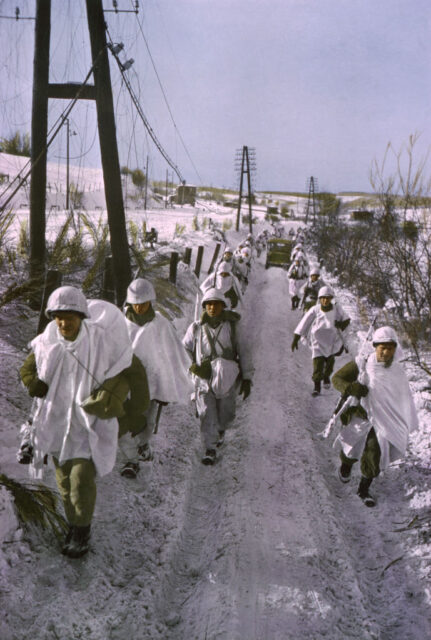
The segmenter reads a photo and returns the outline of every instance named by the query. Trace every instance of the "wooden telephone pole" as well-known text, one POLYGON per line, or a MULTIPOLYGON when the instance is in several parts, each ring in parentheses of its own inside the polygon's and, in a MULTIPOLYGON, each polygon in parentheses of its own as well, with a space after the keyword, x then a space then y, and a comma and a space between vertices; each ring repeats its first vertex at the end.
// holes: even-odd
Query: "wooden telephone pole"
POLYGON ((236 227, 236 231, 239 231, 241 206, 243 197, 248 199, 249 219, 249 230, 252 234, 252 199, 251 176, 251 172, 255 170, 255 149, 249 149, 248 146, 243 146, 240 165, 239 162, 239 155, 241 152, 237 152, 236 161, 235 163, 237 171, 240 172, 240 181, 236 227), (243 196, 243 183, 244 175, 247 176, 248 195, 243 196))
POLYGON ((100 146, 114 273, 114 281, 117 305, 121 305, 125 298, 127 287, 131 279, 130 257, 128 247, 120 168, 116 136, 115 119, 102 0, 86 0, 87 14, 93 65, 94 85, 77 86, 76 83, 49 84, 50 17, 51 13, 51 0, 37 0, 32 117, 32 166, 30 196, 30 277, 42 278, 45 270, 45 232, 46 226, 45 213, 46 191, 46 153, 49 98, 72 100, 77 98, 95 100, 97 113, 100 146))
POLYGON ((315 195, 318 188, 317 185, 317 179, 311 176, 308 182, 308 196, 305 213, 305 222, 307 225, 309 216, 312 215, 313 224, 317 223, 316 222, 317 206, 315 195))

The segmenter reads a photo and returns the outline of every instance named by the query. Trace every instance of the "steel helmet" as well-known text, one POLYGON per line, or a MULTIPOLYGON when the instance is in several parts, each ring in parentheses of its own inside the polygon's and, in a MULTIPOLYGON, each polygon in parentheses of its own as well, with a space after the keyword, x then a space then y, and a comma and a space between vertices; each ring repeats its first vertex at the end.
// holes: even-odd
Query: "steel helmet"
POLYGON ((150 301, 155 301, 156 299, 155 289, 150 281, 143 278, 137 278, 131 282, 127 290, 126 303, 133 304, 141 304, 150 301))
POLYGON ((313 267, 314 268, 311 268, 309 276, 315 275, 320 275, 320 269, 317 267, 313 267))
POLYGON ((372 342, 374 346, 381 343, 393 343, 398 344, 398 339, 394 329, 388 326, 384 326, 376 330, 373 335, 372 342))
POLYGON ((225 254, 227 253, 231 253, 232 255, 233 251, 232 247, 228 246, 226 246, 223 253, 225 254))
POLYGON ((219 265, 217 269, 217 273, 231 273, 232 271, 232 265, 231 263, 226 261, 222 261, 219 265))
POLYGON ((328 286, 324 286, 320 288, 318 294, 318 298, 325 297, 334 297, 334 292, 332 288, 328 286))
POLYGON ((81 314, 88 319, 89 315, 86 297, 81 290, 72 286, 62 286, 53 291, 49 297, 45 311, 45 314, 47 318, 51 319, 53 314, 57 311, 69 311, 81 314))
POLYGON ((227 306, 227 302, 223 292, 220 290, 216 288, 209 288, 205 293, 202 299, 202 307, 205 307, 205 304, 210 301, 219 301, 223 302, 224 305, 227 306))

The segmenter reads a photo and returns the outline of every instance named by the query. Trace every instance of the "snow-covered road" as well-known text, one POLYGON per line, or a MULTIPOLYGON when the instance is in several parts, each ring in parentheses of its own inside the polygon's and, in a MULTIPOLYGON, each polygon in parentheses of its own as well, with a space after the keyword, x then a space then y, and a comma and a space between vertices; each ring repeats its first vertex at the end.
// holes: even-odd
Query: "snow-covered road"
MULTIPOLYGON (((337 400, 337 393, 326 389, 318 399, 311 396, 311 353, 303 345, 293 356, 289 347, 300 312, 291 311, 285 272, 256 264, 245 299, 247 321, 256 369, 252 393, 247 402, 238 401, 238 415, 213 468, 201 465, 198 423, 189 407, 166 407, 155 442, 156 458, 143 469, 135 482, 120 477, 118 469, 100 482, 90 555, 82 560, 71 560, 59 555, 57 542, 42 534, 30 548, 26 542, 14 543, 2 558, 2 610, 7 612, 0 626, 1 640, 78 640, 320 640, 422 640, 431 636, 429 613, 424 597, 426 586, 416 570, 418 561, 405 545, 407 538, 396 530, 413 518, 403 486, 403 467, 393 467, 372 486, 379 502, 375 509, 367 509, 355 495, 358 471, 349 485, 342 485, 336 476, 337 456, 329 441, 321 441, 315 436, 324 426, 337 400)), ((12 428, 2 416, 2 436, 12 442, 12 428)), ((47 483, 55 486, 51 471, 47 483)))

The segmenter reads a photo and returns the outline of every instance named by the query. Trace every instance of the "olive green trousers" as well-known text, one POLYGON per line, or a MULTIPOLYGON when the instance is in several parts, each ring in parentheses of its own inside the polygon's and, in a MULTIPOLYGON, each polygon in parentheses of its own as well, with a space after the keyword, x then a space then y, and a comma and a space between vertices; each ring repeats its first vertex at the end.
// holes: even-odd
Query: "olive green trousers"
POLYGON ((57 485, 61 496, 67 521, 71 526, 87 526, 91 524, 95 506, 96 498, 96 470, 93 461, 89 459, 78 458, 69 460, 60 465, 57 459, 54 458, 57 485))
MULTIPOLYGON (((380 464, 381 452, 377 437, 373 427, 368 434, 364 450, 361 457, 360 461, 361 475, 369 479, 377 477, 380 472, 380 464)), ((353 458, 348 458, 341 450, 340 457, 342 463, 352 466, 358 460, 353 458)))

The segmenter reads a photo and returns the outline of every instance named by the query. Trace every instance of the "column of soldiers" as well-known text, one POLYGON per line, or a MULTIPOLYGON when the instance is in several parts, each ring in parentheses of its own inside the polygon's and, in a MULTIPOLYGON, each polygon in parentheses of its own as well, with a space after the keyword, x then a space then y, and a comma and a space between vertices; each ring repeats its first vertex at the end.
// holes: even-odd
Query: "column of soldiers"
POLYGON ((392 327, 384 326, 372 332, 371 342, 366 341, 357 351, 358 355, 333 374, 335 358, 349 352, 353 335, 346 335, 351 320, 338 301, 333 290, 321 279, 319 266, 310 266, 308 280, 306 273, 307 263, 303 243, 298 242, 292 254, 292 263, 287 273, 293 311, 299 308, 305 312, 295 329, 291 347, 293 353, 302 341, 310 347, 312 356, 313 397, 321 395, 321 385, 329 389, 331 385, 341 393, 340 402, 330 422, 340 422, 342 427, 333 445, 339 449, 340 463, 337 475, 342 483, 350 482, 354 464, 359 461, 361 475, 356 493, 367 507, 374 507, 377 501, 369 492, 372 481, 393 462, 405 456, 410 433, 418 428, 418 420, 409 384, 401 363, 403 356, 398 337, 392 327))
MULTIPOLYGON (((45 308, 49 322, 44 332, 31 341, 31 352, 20 370, 21 378, 34 402, 30 438, 23 443, 18 455, 21 462, 30 462, 33 475, 39 477, 48 456, 53 457, 56 479, 68 525, 61 552, 72 558, 81 557, 88 552, 91 526, 96 500, 96 476, 103 476, 113 469, 118 453, 123 477, 132 479, 138 476, 140 465, 153 459, 152 438, 157 429, 163 407, 170 403, 186 403, 192 398, 200 426, 203 465, 213 465, 235 415, 237 394, 245 400, 251 392, 253 369, 250 346, 244 333, 240 314, 256 248, 256 241, 249 236, 235 248, 226 247, 221 260, 213 273, 202 283, 193 320, 181 341, 170 322, 155 310, 156 295, 153 285, 145 278, 137 278, 129 285, 123 310, 101 300, 87 300, 80 289, 69 286, 60 287, 52 293, 45 308)), ((294 332, 292 351, 308 339, 312 353, 313 396, 320 396, 322 387, 333 386, 342 393, 345 406, 339 417, 346 426, 337 438, 340 451, 339 479, 348 483, 354 463, 360 461, 361 473, 358 494, 368 507, 376 503, 368 491, 372 481, 392 461, 404 456, 410 431, 417 427, 417 418, 408 382, 400 362, 402 354, 396 333, 387 326, 374 332, 371 349, 364 361, 352 361, 333 374, 335 360, 348 346, 345 336, 350 319, 337 300, 333 290, 323 282, 315 265, 308 265, 302 237, 298 237, 288 274, 293 311, 305 311, 294 332)))
POLYGON ((236 397, 239 392, 246 400, 251 390, 252 364, 238 313, 251 268, 253 256, 252 238, 247 238, 236 254, 227 247, 215 272, 201 286, 200 312, 181 340, 170 322, 155 309, 156 293, 152 283, 144 278, 136 278, 129 285, 123 310, 103 300, 87 300, 81 289, 71 286, 58 287, 49 297, 45 312, 49 322, 45 330, 31 342, 31 350, 20 370, 21 379, 33 401, 31 423, 25 425, 17 461, 29 465, 32 477, 41 478, 49 456, 53 458, 56 480, 68 526, 61 552, 71 558, 79 558, 88 553, 91 527, 97 496, 96 478, 112 471, 118 455, 121 476, 136 479, 141 463, 153 460, 152 437, 157 432, 162 408, 171 403, 188 403, 192 397, 199 421, 203 448, 202 463, 211 466, 216 460, 216 451, 223 445, 226 430, 235 418, 236 397))

